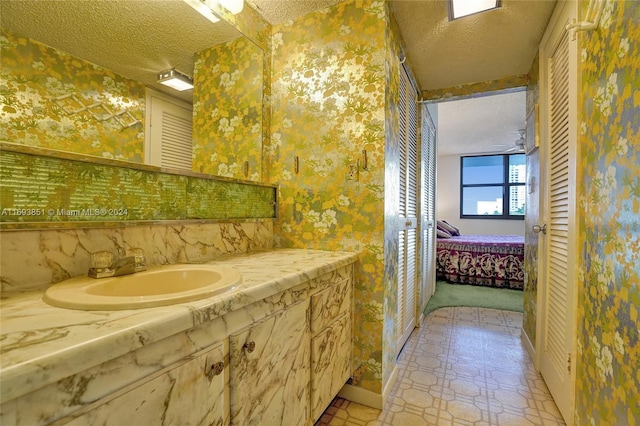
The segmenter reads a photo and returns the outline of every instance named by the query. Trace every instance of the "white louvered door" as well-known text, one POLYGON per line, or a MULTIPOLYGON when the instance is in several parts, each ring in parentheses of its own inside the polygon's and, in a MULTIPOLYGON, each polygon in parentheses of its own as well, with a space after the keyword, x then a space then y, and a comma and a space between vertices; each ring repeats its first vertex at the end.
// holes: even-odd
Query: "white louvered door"
POLYGON ((398 275, 396 347, 398 355, 416 325, 417 302, 416 296, 418 277, 417 221, 418 183, 418 118, 416 94, 403 67, 400 71, 400 91, 399 114, 400 121, 399 160, 400 177, 399 212, 399 236, 398 275))
POLYGON ((542 63, 544 67, 545 111, 542 119, 546 120, 543 156, 541 161, 545 170, 545 195, 542 205, 547 234, 541 236, 544 259, 539 290, 542 296, 541 340, 538 345, 541 373, 558 407, 567 423, 572 424, 574 393, 572 382, 571 363, 575 338, 573 289, 576 284, 575 257, 576 243, 575 203, 576 191, 576 149, 577 127, 576 117, 577 99, 577 54, 575 44, 565 27, 575 14, 575 2, 569 2, 561 5, 557 20, 543 48, 542 63))
POLYGON ((163 167, 192 171, 192 110, 178 103, 153 95, 147 99, 150 110, 150 139, 148 145, 148 160, 150 164, 163 167))

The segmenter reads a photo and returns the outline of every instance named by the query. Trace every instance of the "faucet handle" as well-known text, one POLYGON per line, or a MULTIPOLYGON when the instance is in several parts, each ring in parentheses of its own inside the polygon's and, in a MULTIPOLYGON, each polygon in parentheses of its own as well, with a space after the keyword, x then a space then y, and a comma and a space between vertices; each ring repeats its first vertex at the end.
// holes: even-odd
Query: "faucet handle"
POLYGON ((100 269, 105 269, 110 267, 113 263, 113 254, 108 251, 99 251, 91 254, 91 268, 100 269))
POLYGON ((126 256, 130 256, 134 258, 135 265, 136 271, 141 271, 146 269, 146 258, 143 249, 139 248, 130 248, 127 252, 126 256))
POLYGON ((141 248, 129 248, 126 252, 126 256, 129 257, 135 257, 137 261, 139 259, 137 258, 141 258, 143 260, 144 260, 145 254, 143 249, 141 248))

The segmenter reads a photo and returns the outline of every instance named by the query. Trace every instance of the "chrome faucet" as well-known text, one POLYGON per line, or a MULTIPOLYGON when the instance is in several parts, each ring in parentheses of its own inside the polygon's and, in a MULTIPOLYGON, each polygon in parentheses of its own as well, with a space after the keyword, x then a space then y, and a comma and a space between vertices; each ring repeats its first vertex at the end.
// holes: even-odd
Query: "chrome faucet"
POLYGON ((102 251, 91 254, 92 265, 89 269, 88 276, 94 278, 104 278, 125 275, 146 270, 146 260, 142 249, 137 248, 128 250, 125 256, 124 250, 119 249, 120 258, 114 262, 112 253, 108 251, 102 251))

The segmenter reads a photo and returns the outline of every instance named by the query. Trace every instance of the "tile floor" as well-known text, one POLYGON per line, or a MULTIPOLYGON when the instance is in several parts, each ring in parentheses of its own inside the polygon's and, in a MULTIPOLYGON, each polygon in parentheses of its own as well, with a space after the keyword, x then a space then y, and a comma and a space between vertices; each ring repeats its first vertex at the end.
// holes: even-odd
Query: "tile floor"
POLYGON ((498 425, 502 426, 541 425, 565 425, 540 375, 534 370, 532 362, 520 339, 522 317, 521 313, 481 308, 456 307, 438 309, 430 314, 421 327, 414 331, 398 359, 398 378, 382 411, 351 402, 337 397, 315 425, 392 425, 396 426, 441 425, 498 425))

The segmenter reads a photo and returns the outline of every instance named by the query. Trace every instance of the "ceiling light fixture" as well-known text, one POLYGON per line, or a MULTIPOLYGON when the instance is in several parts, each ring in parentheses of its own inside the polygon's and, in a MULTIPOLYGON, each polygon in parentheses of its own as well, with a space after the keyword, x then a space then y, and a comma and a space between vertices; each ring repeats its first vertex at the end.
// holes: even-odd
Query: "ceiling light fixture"
POLYGON ((193 82, 192 78, 185 74, 180 72, 175 69, 171 69, 159 73, 158 76, 157 82, 172 88, 179 91, 183 91, 188 90, 193 88, 193 82))
POLYGON ((501 7, 501 0, 449 0, 449 21, 454 20, 462 17, 471 15, 490 10, 496 9, 501 7))

